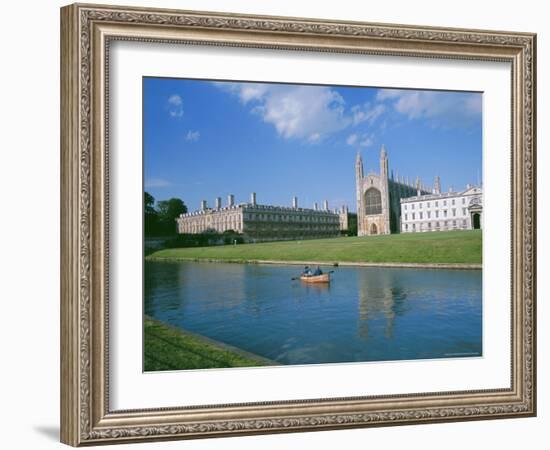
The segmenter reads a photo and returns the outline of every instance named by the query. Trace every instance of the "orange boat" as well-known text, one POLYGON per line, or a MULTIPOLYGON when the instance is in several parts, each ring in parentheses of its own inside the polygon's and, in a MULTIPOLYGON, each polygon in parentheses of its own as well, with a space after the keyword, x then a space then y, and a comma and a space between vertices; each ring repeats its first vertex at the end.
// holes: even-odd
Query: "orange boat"
POLYGON ((311 276, 304 275, 300 276, 300 280, 305 282, 308 283, 329 283, 330 281, 330 273, 323 273, 325 274, 317 275, 309 275, 311 276))

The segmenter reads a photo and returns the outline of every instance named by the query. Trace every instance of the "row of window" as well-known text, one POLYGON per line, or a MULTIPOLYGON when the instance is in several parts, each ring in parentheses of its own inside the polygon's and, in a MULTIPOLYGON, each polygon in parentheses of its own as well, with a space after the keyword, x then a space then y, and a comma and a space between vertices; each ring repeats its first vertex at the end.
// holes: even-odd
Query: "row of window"
POLYGON ((241 231, 241 227, 240 223, 234 222, 236 223, 227 223, 222 225, 212 226, 205 224, 187 224, 179 227, 179 231, 182 233, 200 233, 205 231, 214 229, 219 232, 222 232, 226 230, 230 230, 241 231))
POLYGON ((443 228, 443 229, 451 227, 454 228, 459 227, 457 226, 467 227, 467 220, 463 219, 465 220, 459 221, 455 220, 449 221, 420 223, 418 225, 414 223, 412 224, 403 224, 403 231, 419 231, 424 230, 439 229, 443 228))
MULTIPOLYGON (((457 213, 457 208, 452 208, 451 213, 452 217, 456 217, 457 213)), ((418 212, 418 218, 423 220, 424 216, 423 212, 418 212)), ((467 215, 467 210, 466 208, 462 208, 462 215, 465 216, 467 215)), ((447 217, 448 215, 448 210, 443 210, 442 213, 443 213, 443 217, 447 217)), ((432 217, 431 211, 427 211, 426 216, 428 219, 432 217)), ((439 210, 436 210, 435 212, 434 210, 435 218, 439 218, 439 210)), ((416 213, 412 213, 411 216, 411 220, 416 220, 416 213)), ((405 213, 404 216, 404 220, 407 221, 409 217, 409 213, 405 213)))
POLYGON ((196 225, 200 226, 213 225, 220 225, 234 223, 240 223, 240 217, 228 217, 223 219, 213 220, 202 219, 198 220, 185 220, 182 222, 183 226, 192 226, 196 225))
POLYGON ((257 220, 262 221, 286 221, 286 222, 290 221, 294 222, 299 221, 306 222, 329 223, 339 223, 339 216, 330 216, 308 215, 292 215, 276 214, 254 213, 244 213, 244 219, 253 221, 257 220))
MULTIPOLYGON (((405 211, 406 210, 407 210, 409 205, 411 210, 415 210, 415 205, 418 205, 418 209, 422 209, 424 204, 425 204, 426 208, 430 208, 431 206, 431 202, 429 201, 427 202, 414 203, 408 204, 406 202, 403 206, 405 211)), ((466 198, 464 197, 462 198, 461 199, 461 204, 464 205, 466 204, 466 198)), ((454 199, 451 199, 451 205, 455 205, 457 199, 452 198, 454 199)), ((439 207, 439 201, 435 200, 437 201, 434 201, 434 207, 439 207)), ((442 204, 443 206, 447 206, 447 200, 442 200, 442 204)))
MULTIPOLYGON (((267 214, 266 213, 244 213, 244 219, 252 221, 268 221, 291 222, 337 223, 339 223, 339 216, 300 215, 267 214)), ((236 221, 240 221, 240 217, 236 216, 231 216, 227 217, 221 217, 209 219, 202 217, 194 220, 186 221, 189 224, 210 224, 208 225, 224 224, 236 221)))
POLYGON ((293 230, 297 229, 316 230, 325 230, 329 231, 334 230, 338 230, 340 226, 332 224, 325 225, 313 224, 279 224, 271 226, 270 225, 266 226, 262 224, 245 224, 245 228, 248 230, 256 230, 260 229, 273 230, 293 230))

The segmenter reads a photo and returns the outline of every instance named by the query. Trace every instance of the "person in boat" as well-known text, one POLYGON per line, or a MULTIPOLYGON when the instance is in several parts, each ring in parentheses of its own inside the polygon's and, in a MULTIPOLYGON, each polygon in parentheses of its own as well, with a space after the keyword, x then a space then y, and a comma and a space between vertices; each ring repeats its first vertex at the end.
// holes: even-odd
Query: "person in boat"
POLYGON ((313 271, 313 276, 319 276, 323 274, 323 273, 319 266, 318 266, 314 272, 313 271))
POLYGON ((312 274, 312 272, 310 268, 308 267, 310 266, 305 266, 304 270, 302 274, 304 276, 311 276, 312 274))

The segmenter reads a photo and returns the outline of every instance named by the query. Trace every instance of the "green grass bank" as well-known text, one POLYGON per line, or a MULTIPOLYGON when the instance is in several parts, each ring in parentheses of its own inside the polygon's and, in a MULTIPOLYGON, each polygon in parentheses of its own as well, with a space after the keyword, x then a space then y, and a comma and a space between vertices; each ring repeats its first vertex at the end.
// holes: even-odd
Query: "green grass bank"
POLYGON ((276 363, 267 359, 189 332, 179 330, 146 316, 144 320, 144 371, 151 371, 216 368, 243 367, 274 365, 276 363))
POLYGON ((482 233, 480 229, 479 230, 461 231, 414 233, 361 237, 345 237, 297 241, 291 241, 206 247, 165 249, 158 251, 146 258, 150 260, 183 260, 205 261, 210 260, 235 262, 276 261, 296 261, 376 263, 446 264, 482 264, 482 233))

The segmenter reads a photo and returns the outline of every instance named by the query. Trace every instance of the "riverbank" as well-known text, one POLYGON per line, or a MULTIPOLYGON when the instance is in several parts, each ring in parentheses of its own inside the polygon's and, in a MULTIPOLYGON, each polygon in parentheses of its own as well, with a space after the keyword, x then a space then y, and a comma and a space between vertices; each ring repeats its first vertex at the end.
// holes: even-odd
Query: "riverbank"
POLYGON ((312 265, 324 265, 331 264, 360 266, 434 268, 451 268, 480 269, 482 261, 482 230, 443 232, 398 234, 393 235, 362 237, 346 237, 297 241, 289 241, 227 246, 166 249, 158 251, 147 257, 148 260, 167 261, 200 261, 250 263, 312 265))
POLYGON ((217 368, 267 366, 280 364, 263 357, 205 337, 167 325, 145 315, 144 320, 144 371, 153 371, 217 368))

